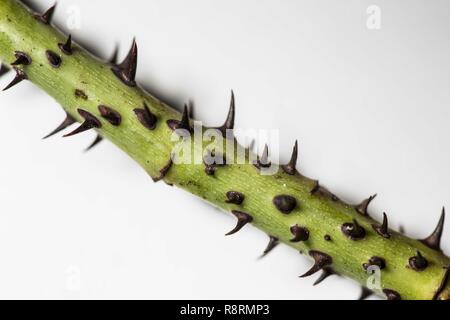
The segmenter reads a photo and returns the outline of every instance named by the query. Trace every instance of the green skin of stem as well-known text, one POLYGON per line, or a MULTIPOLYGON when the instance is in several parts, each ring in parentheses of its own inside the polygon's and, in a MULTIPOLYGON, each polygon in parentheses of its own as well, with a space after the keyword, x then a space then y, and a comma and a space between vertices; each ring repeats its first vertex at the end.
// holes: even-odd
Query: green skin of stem
MULTIPOLYGON (((253 218, 252 224, 267 234, 275 237, 296 250, 307 254, 309 250, 318 250, 331 256, 333 260, 332 268, 338 273, 365 285, 369 276, 361 265, 375 255, 386 259, 386 268, 381 271, 381 287, 397 291, 403 299, 432 299, 441 284, 445 273, 444 266, 450 266, 450 259, 442 253, 429 248, 418 241, 391 230, 391 239, 386 239, 378 235, 371 226, 375 221, 356 212, 354 206, 338 201, 333 201, 329 195, 310 194, 316 182, 299 174, 293 176, 285 173, 280 169, 275 175, 263 175, 251 164, 232 164, 217 168, 214 176, 205 175, 203 164, 178 164, 172 166, 164 180, 168 183, 184 189, 229 212, 237 210, 249 213, 253 218), (281 214, 272 203, 273 197, 281 194, 291 195, 297 199, 298 207, 290 215, 281 214), (367 235, 362 241, 352 241, 341 232, 342 223, 352 222, 354 217, 366 231, 367 235), (409 258, 415 255, 418 249, 429 262, 429 267, 420 272, 407 268, 409 258), (293 243, 290 227, 296 224, 308 228, 311 236, 306 242, 293 243), (239 191, 245 195, 245 201, 240 205, 225 203, 227 191, 239 191), (324 235, 331 235, 332 241, 324 241, 324 235)), ((110 140, 140 164, 151 177, 158 177, 161 169, 167 164, 175 142, 171 139, 173 133, 166 124, 167 119, 181 119, 180 113, 139 88, 126 86, 111 72, 109 64, 92 56, 81 48, 75 45, 73 54, 69 56, 62 53, 57 44, 65 42, 66 37, 54 28, 39 21, 23 6, 14 0, 1 0, 0 5, 0 59, 7 64, 15 60, 14 51, 23 51, 33 59, 31 65, 19 67, 26 72, 28 79, 57 100, 67 113, 83 122, 76 109, 81 108, 95 115, 102 122, 102 128, 97 130, 103 137, 110 140), (136 118, 133 109, 142 108, 144 100, 159 120, 154 131, 147 130, 136 118), (117 128, 101 117, 97 108, 100 104, 110 106, 122 115, 122 123, 117 128), (52 68, 46 57, 46 50, 51 50, 61 56, 63 62, 59 68, 52 68), (87 101, 74 95, 76 89, 83 90, 88 97, 87 101)), ((450 285, 448 280, 437 299, 450 299, 450 285)), ((199 143, 192 139, 192 152, 203 152, 206 143, 199 143)), ((382 296, 381 291, 375 292, 382 296)))

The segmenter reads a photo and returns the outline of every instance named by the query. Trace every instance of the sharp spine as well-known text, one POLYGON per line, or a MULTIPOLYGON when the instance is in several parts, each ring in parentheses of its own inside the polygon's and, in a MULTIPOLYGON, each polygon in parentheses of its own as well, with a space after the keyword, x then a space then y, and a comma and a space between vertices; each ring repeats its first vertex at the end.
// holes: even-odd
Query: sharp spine
POLYGON ((54 52, 50 50, 47 50, 46 53, 47 60, 48 60, 51 66, 55 68, 59 68, 62 62, 62 60, 60 56, 54 52))
POLYGON ((297 171, 296 170, 296 166, 298 155, 298 141, 296 140, 294 145, 291 157, 289 162, 288 163, 288 164, 282 166, 283 171, 287 174, 291 175, 295 175, 297 171))
POLYGON ((103 137, 98 134, 97 135, 95 139, 84 151, 87 152, 89 151, 99 144, 103 139, 103 137))
POLYGON ((80 116, 84 118, 84 122, 81 125, 71 132, 63 136, 63 137, 67 137, 95 128, 101 128, 102 126, 100 121, 93 115, 87 111, 86 111, 82 109, 77 109, 77 110, 80 115, 80 116))
POLYGON ((443 231, 444 224, 445 218, 445 208, 442 208, 442 212, 439 220, 437 225, 435 229, 432 233, 431 235, 424 239, 420 240, 423 244, 432 249, 437 251, 441 251, 440 244, 443 231))
POLYGON ((229 111, 226 119, 223 125, 219 127, 213 128, 214 129, 219 130, 223 138, 227 137, 226 132, 227 134, 227 130, 232 130, 234 129, 235 117, 235 100, 234 93, 235 92, 231 91, 231 97, 229 111))
POLYGON ((147 104, 144 101, 143 106, 143 108, 137 108, 133 110, 140 123, 145 127, 150 130, 154 130, 156 126, 157 122, 157 118, 150 110, 147 104))
POLYGON ((322 273, 321 274, 313 284, 313 286, 315 286, 319 284, 327 278, 332 275, 336 275, 337 274, 332 268, 326 267, 322 269, 322 273))
POLYGON ((76 122, 76 121, 72 116, 67 113, 66 112, 66 117, 62 123, 54 130, 43 138, 44 139, 46 139, 56 134, 70 126, 76 122))
POLYGON ((158 177, 154 178, 153 179, 154 182, 157 182, 163 180, 166 176, 171 168, 173 164, 172 155, 171 155, 169 160, 167 164, 160 170, 160 174, 158 177))
POLYGON ((58 43, 58 46, 63 53, 67 55, 72 55, 73 51, 72 46, 72 37, 69 33, 69 35, 65 43, 58 43))
POLYGON ((267 255, 269 253, 279 244, 279 240, 278 238, 273 236, 269 236, 269 241, 261 257, 263 257, 267 255))
POLYGON ((290 239, 290 242, 296 243, 295 242, 307 241, 309 238, 309 231, 307 228, 300 226, 297 224, 295 225, 290 227, 290 231, 294 236, 294 238, 290 239))
POLYGON ((322 269, 331 265, 333 261, 332 257, 327 254, 324 253, 316 250, 309 250, 309 255, 313 258, 315 262, 314 264, 307 272, 300 276, 302 278, 307 277, 321 270, 322 269))
POLYGON ((118 126, 121 124, 122 118, 120 114, 116 111, 110 107, 103 105, 99 105, 98 107, 99 113, 100 111, 101 116, 114 126, 118 126))
POLYGON ((118 79, 128 86, 132 87, 136 87, 135 76, 136 78, 137 63, 138 51, 137 44, 134 38, 132 45, 125 59, 119 64, 114 65, 111 69, 118 79))
POLYGON ((265 144, 262 155, 261 157, 257 156, 257 161, 254 165, 255 167, 259 169, 264 168, 268 168, 272 165, 271 164, 269 160, 269 151, 268 146, 269 145, 265 144))
POLYGON ((34 15, 34 17, 43 23, 49 25, 51 22, 56 5, 55 3, 54 5, 41 15, 37 14, 34 15))
POLYGON ((372 223, 372 228, 381 236, 387 239, 389 239, 391 236, 388 230, 388 221, 386 213, 383 213, 383 221, 381 225, 373 224, 372 223))
POLYGON ((15 51, 15 54, 16 60, 10 64, 13 66, 24 65, 30 65, 32 62, 32 58, 27 54, 23 52, 19 51, 15 51))
POLYGON ((226 232, 226 236, 231 235, 237 232, 248 223, 252 222, 253 220, 253 218, 247 213, 241 211, 233 210, 232 209, 232 213, 236 216, 237 220, 237 223, 234 229, 227 233, 226 232))
POLYGON ((167 120, 167 124, 170 129, 174 131, 180 129, 187 130, 190 134, 192 130, 190 123, 188 107, 185 103, 184 107, 181 120, 179 120, 171 119, 167 120))
POLYGON ((360 214, 367 217, 369 216, 368 211, 368 207, 371 202, 376 198, 377 194, 375 194, 364 200, 358 205, 355 206, 355 210, 360 214))
POLYGON ((18 68, 14 67, 12 68, 15 70, 16 74, 14 78, 3 90, 4 91, 5 91, 16 85, 24 80, 27 80, 28 78, 27 74, 22 70, 18 68))

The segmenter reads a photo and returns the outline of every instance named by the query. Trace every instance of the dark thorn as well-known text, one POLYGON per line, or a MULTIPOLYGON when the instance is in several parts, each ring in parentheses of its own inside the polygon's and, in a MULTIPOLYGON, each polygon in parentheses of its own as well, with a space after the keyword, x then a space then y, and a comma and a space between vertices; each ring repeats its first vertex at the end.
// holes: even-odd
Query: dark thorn
POLYGON ((4 75, 5 74, 10 71, 10 68, 9 67, 5 65, 0 63, 0 77, 4 75))
POLYGON ((368 213, 368 207, 370 203, 374 200, 377 195, 376 193, 368 198, 362 201, 360 204, 355 206, 355 210, 360 214, 364 216, 369 216, 368 213))
POLYGON ((310 194, 315 196, 322 197, 330 198, 334 202, 339 200, 339 198, 333 194, 328 190, 320 185, 319 181, 315 181, 315 182, 314 186, 310 192, 310 194))
POLYGON ((144 101, 143 108, 138 108, 134 109, 134 112, 140 123, 145 127, 150 130, 154 130, 156 126, 157 121, 157 117, 152 113, 146 103, 144 101))
POLYGON ((334 275, 337 273, 331 268, 327 267, 323 268, 323 269, 321 274, 313 284, 313 286, 315 286, 319 284, 327 278, 332 275, 334 275))
POLYGON ((416 256, 409 258, 409 265, 413 270, 417 271, 421 271, 425 270, 428 266, 428 262, 426 258, 422 256, 421 252, 419 251, 418 250, 416 256))
POLYGON ((363 267, 365 271, 366 270, 371 266, 377 266, 382 270, 386 268, 386 260, 380 257, 374 256, 368 260, 368 263, 363 263, 363 267))
POLYGON ((257 163, 253 165, 258 169, 265 168, 269 168, 271 165, 270 161, 268 160, 269 156, 269 152, 268 145, 266 144, 263 151, 261 158, 258 155, 257 158, 257 163))
POLYGON ((290 161, 289 160, 288 164, 282 166, 283 171, 288 174, 291 175, 295 175, 296 171, 296 166, 298 155, 298 141, 296 140, 294 145, 290 161))
POLYGON ((51 66, 55 68, 59 68, 62 62, 61 57, 54 52, 50 50, 47 50, 46 52, 46 56, 51 66))
POLYGON ((230 191, 226 193, 227 200, 224 202, 229 203, 230 203, 238 205, 241 205, 245 198, 244 194, 241 193, 236 191, 230 191))
POLYGON ((383 221, 381 225, 372 224, 372 228, 381 236, 388 239, 391 236, 389 232, 388 231, 388 221, 386 213, 383 213, 383 221))
POLYGON ((135 78, 136 74, 138 50, 137 45, 134 38, 131 48, 128 53, 125 59, 120 64, 112 66, 111 70, 122 82, 128 86, 132 87, 136 86, 135 78))
POLYGON ((444 224, 445 218, 445 208, 442 208, 442 212, 440 218, 436 227, 432 234, 426 238, 422 240, 420 240, 423 244, 432 249, 437 251, 441 251, 440 244, 441 238, 443 231, 444 224))
POLYGON ((157 178, 153 178, 153 181, 156 182, 157 182, 164 179, 168 173, 171 168, 173 164, 172 155, 171 156, 167 164, 160 170, 160 174, 157 178))
POLYGON ((235 100, 233 91, 231 91, 231 98, 229 110, 227 117, 223 125, 219 127, 215 128, 216 129, 220 131, 222 135, 222 137, 226 138, 226 134, 227 130, 231 130, 234 129, 235 115, 235 100))
POLYGON ((263 257, 265 256, 275 248, 279 243, 279 239, 275 237, 271 236, 269 236, 269 242, 264 251, 261 257, 263 257))
POLYGON ((72 39, 71 35, 69 35, 65 43, 58 43, 58 45, 60 49, 63 53, 67 55, 71 55, 73 53, 72 46, 72 39))
POLYGON ((85 152, 89 151, 97 145, 103 140, 103 137, 98 134, 97 135, 94 141, 84 150, 85 152))
POLYGON ((20 51, 16 51, 15 54, 16 60, 10 64, 14 66, 21 65, 29 65, 32 63, 32 59, 29 55, 25 53, 20 51))
POLYGON ((190 127, 189 113, 187 105, 184 105, 184 107, 181 121, 172 119, 167 120, 167 124, 170 129, 174 131, 178 129, 183 129, 188 131, 191 132, 192 130, 191 125, 190 127))
POLYGON ((332 240, 331 236, 327 234, 327 235, 324 236, 324 240, 327 241, 331 241, 332 240))
POLYGON ((450 266, 446 266, 442 268, 446 269, 445 270, 444 275, 440 284, 433 297, 433 300, 437 300, 439 296, 446 286, 447 283, 450 277, 450 266))
POLYGON ((28 78, 25 72, 22 70, 15 67, 14 68, 16 74, 14 78, 3 90, 4 91, 8 90, 9 89, 19 83, 24 80, 27 80, 28 78))
POLYGON ((44 139, 46 139, 52 136, 65 129, 76 122, 76 120, 70 115, 66 113, 66 117, 64 121, 54 130, 43 138, 44 139))
POLYGON ((321 188, 318 180, 316 180, 313 188, 311 189, 310 194, 313 195, 317 193, 320 189, 321 188))
POLYGON ((361 287, 361 293, 358 299, 359 300, 365 300, 369 297, 373 295, 373 292, 369 289, 365 287, 361 287))
POLYGON ((299 277, 303 278, 309 276, 328 266, 332 265, 332 257, 326 254, 319 251, 313 250, 309 250, 309 255, 313 258, 315 262, 311 269, 309 270, 304 274, 299 277))
POLYGON ((93 115, 87 111, 86 111, 82 109, 78 109, 77 111, 85 120, 80 126, 73 131, 63 136, 64 137, 68 137, 89 130, 93 128, 101 128, 101 122, 93 115))
POLYGON ((114 126, 119 126, 122 120, 121 116, 118 112, 108 106, 100 105, 99 104, 98 109, 102 117, 112 124, 114 126))
POLYGON ((40 21, 45 24, 50 24, 52 19, 53 14, 56 6, 56 4, 51 7, 43 14, 42 15, 36 14, 34 17, 40 21))
POLYGON ((215 174, 216 168, 216 166, 214 165, 206 165, 204 170, 206 174, 211 176, 215 174))
POLYGON ((401 300, 401 297, 399 293, 393 290, 389 289, 383 289, 383 292, 386 296, 387 300, 401 300))
POLYGON ((75 96, 78 98, 82 98, 80 99, 87 100, 88 98, 88 97, 83 90, 77 89, 75 89, 75 96))
POLYGON ((108 61, 111 64, 116 65, 117 63, 118 57, 119 47, 116 45, 114 49, 113 54, 111 56, 108 61))
POLYGON ((299 226, 298 224, 294 225, 295 226, 290 227, 290 231, 294 236, 294 238, 289 241, 291 242, 296 242, 307 241, 309 238, 309 231, 307 228, 299 226))
POLYGON ((363 239, 365 237, 366 233, 365 229, 359 225, 355 218, 354 220, 353 218, 353 223, 344 223, 341 228, 341 231, 350 239, 355 241, 363 239))
POLYGON ((274 197, 272 201, 274 205, 280 212, 284 214, 288 214, 292 212, 296 207, 297 206, 297 202, 295 198, 291 196, 287 195, 278 195, 274 197))
POLYGON ((248 223, 252 222, 253 220, 253 218, 248 214, 244 212, 233 210, 232 213, 236 216, 237 220, 237 223, 234 229, 229 232, 225 234, 226 236, 231 235, 237 232, 248 223))

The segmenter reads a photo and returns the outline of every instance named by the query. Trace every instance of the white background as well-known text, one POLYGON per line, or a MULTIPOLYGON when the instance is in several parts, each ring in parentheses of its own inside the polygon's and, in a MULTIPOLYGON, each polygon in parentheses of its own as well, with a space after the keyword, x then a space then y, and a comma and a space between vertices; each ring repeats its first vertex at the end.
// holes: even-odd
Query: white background
MULTIPOLYGON (((195 116, 211 126, 221 123, 226 115, 230 89, 235 89, 237 104, 237 126, 244 128, 281 129, 282 160, 287 160, 295 138, 300 142, 300 171, 318 179, 343 199, 355 203, 373 193, 379 193, 372 207, 373 215, 379 218, 383 210, 387 211, 392 226, 404 225, 409 235, 423 238, 434 229, 442 206, 450 202, 450 51, 449 38, 450 4, 446 1, 377 1, 173 0, 94 0, 69 0, 58 3, 55 21, 67 31, 68 8, 79 8, 82 28, 70 31, 76 39, 95 45, 102 57, 109 57, 116 43, 120 44, 122 58, 135 35, 140 49, 138 79, 153 93, 176 107, 190 100, 195 104, 195 116), (369 30, 366 25, 368 5, 377 4, 381 10, 381 30, 369 30)), ((266 245, 266 235, 251 227, 229 238, 223 236, 235 223, 234 219, 182 191, 152 182, 139 166, 107 141, 88 153, 81 152, 95 137, 91 132, 65 140, 59 136, 46 141, 40 139, 62 120, 63 112, 54 101, 28 82, 0 95, 0 258, 0 298, 180 298, 355 299, 359 294, 358 286, 350 281, 333 277, 317 287, 310 286, 316 278, 300 279, 296 277, 309 268, 310 262, 289 248, 280 246, 262 261, 257 258, 266 245)), ((448 222, 443 241, 444 251, 450 252, 450 227, 448 222)), ((41 10, 50 6, 53 0, 34 1, 41 10)), ((0 80, 2 88, 12 78, 10 74, 0 80)))

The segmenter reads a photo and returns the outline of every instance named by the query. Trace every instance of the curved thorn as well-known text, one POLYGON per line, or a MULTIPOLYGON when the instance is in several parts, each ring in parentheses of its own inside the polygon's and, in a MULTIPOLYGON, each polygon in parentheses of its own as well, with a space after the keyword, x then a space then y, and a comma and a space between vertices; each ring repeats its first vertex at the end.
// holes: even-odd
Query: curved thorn
POLYGON ((76 122, 76 121, 72 116, 67 113, 66 112, 66 117, 64 121, 54 130, 44 137, 41 139, 46 139, 52 136, 65 129, 76 122))
POLYGON ((16 85, 22 81, 28 79, 28 77, 24 71, 15 67, 14 68, 16 74, 14 78, 2 91, 5 91, 16 85))
POLYGON ((296 242, 307 241, 309 238, 309 231, 307 228, 300 226, 297 224, 295 225, 290 227, 290 232, 293 234, 294 238, 290 239, 290 242, 296 242))
POLYGON ((287 174, 291 175, 295 175, 296 171, 296 166, 298 155, 298 141, 296 140, 294 145, 291 157, 289 162, 288 163, 288 164, 282 166, 283 171, 287 174))
POLYGON ((327 254, 324 253, 316 250, 309 250, 309 255, 313 258, 315 262, 314 264, 307 272, 300 276, 302 278, 309 276, 328 266, 332 265, 332 257, 327 254))
POLYGON ((19 51, 15 51, 15 54, 16 60, 10 64, 13 66, 22 65, 30 65, 32 62, 32 58, 27 54, 23 52, 19 51))
POLYGON ((355 210, 360 214, 364 216, 369 216, 368 211, 368 207, 371 202, 376 198, 377 194, 375 194, 364 200, 358 205, 355 206, 355 210))
POLYGON ((101 128, 101 122, 93 115, 87 111, 86 111, 82 109, 77 109, 78 112, 85 120, 81 125, 71 132, 63 136, 64 137, 68 137, 95 128, 101 128))
POLYGON ((235 210, 233 210, 232 213, 236 216, 237 220, 237 223, 234 229, 225 234, 226 236, 231 235, 237 232, 248 223, 252 222, 253 220, 253 218, 248 214, 247 213, 235 210))
POLYGON ((89 151, 97 145, 103 140, 103 137, 98 134, 97 135, 95 139, 84 151, 84 152, 88 152, 89 151))
POLYGON ((337 273, 331 268, 327 267, 323 268, 323 269, 321 274, 313 284, 313 286, 315 286, 319 284, 327 278, 332 275, 334 275, 337 273))
POLYGON ((7 66, 1 63, 0 64, 0 77, 9 72, 10 70, 11 69, 7 66))
POLYGON ((381 225, 373 224, 372 223, 372 228, 381 236, 385 238, 389 239, 391 235, 390 234, 388 230, 388 221, 387 216, 385 212, 383 212, 383 221, 381 225))
POLYGON ((450 277, 450 266, 446 266, 444 267, 445 271, 443 277, 438 288, 435 293, 433 297, 433 300, 436 300, 440 297, 439 296, 444 289, 450 277))
POLYGON ((185 103, 184 107, 181 120, 170 119, 166 122, 169 128, 174 131, 178 129, 180 129, 187 130, 190 134, 192 130, 190 123, 188 107, 185 103))
POLYGON ((269 253, 279 244, 279 240, 278 238, 273 236, 269 236, 269 241, 266 247, 261 256, 261 258, 266 256, 269 253))
POLYGON ((103 105, 99 105, 98 108, 99 111, 101 116, 108 121, 111 125, 115 126, 119 126, 121 124, 122 118, 120 114, 115 110, 110 107, 103 105))
POLYGON ((160 173, 160 175, 158 177, 154 178, 153 179, 154 182, 157 182, 163 180, 166 176, 171 168, 173 164, 172 155, 171 155, 169 160, 167 164, 159 171, 160 173))
POLYGON ((431 235, 424 239, 420 240, 423 244, 432 249, 437 251, 441 251, 440 244, 441 239, 443 231, 444 224, 445 218, 445 209, 443 206, 441 215, 437 225, 435 229, 432 233, 431 235))
POLYGON ((111 69, 114 74, 126 85, 132 87, 136 86, 135 77, 136 76, 137 64, 138 51, 137 44, 134 38, 132 45, 125 59, 119 65, 114 65, 111 69))
POLYGON ((45 24, 50 24, 52 19, 53 15, 56 5, 56 3, 45 12, 42 15, 36 14, 34 17, 40 21, 45 24))
POLYGON ((140 123, 145 127, 150 130, 154 130, 156 126, 157 121, 157 117, 152 113, 146 103, 144 101, 143 108, 137 108, 133 110, 140 123))

